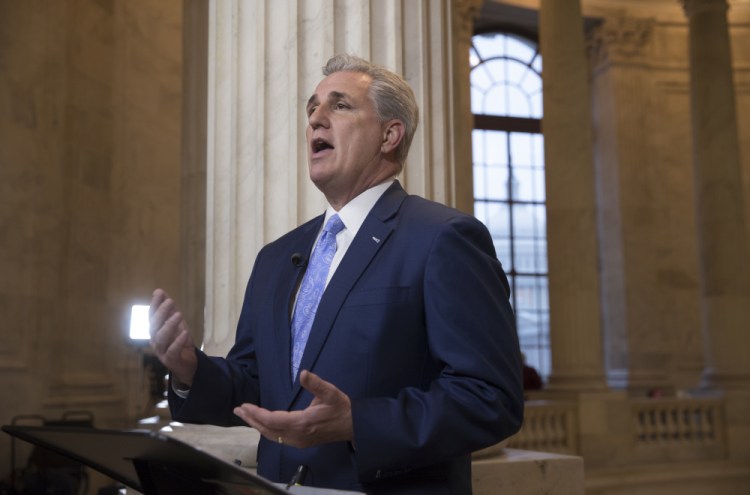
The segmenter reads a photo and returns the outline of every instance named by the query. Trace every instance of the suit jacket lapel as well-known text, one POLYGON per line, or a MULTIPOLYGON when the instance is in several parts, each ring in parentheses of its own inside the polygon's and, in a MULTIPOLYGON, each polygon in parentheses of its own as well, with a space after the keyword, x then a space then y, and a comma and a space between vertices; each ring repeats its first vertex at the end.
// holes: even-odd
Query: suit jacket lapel
MULTIPOLYGON (((387 220, 394 216, 406 195, 397 180, 381 197, 366 218, 341 262, 321 298, 301 362, 300 369, 312 369, 329 335, 341 307, 353 287, 379 250, 385 245, 393 229, 387 220)), ((298 377, 294 383, 293 397, 289 409, 300 394, 301 389, 298 377)))

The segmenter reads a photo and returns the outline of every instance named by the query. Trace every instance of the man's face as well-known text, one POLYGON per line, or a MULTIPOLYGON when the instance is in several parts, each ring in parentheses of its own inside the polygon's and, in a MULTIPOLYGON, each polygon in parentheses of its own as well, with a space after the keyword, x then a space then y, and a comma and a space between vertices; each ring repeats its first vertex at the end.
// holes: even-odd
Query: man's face
POLYGON ((393 174, 388 165, 381 162, 381 146, 383 142, 383 127, 377 117, 374 105, 369 96, 371 76, 355 72, 337 72, 328 76, 320 82, 307 104, 308 125, 306 132, 308 148, 308 161, 310 178, 325 195, 333 206, 338 209, 360 193, 393 174))

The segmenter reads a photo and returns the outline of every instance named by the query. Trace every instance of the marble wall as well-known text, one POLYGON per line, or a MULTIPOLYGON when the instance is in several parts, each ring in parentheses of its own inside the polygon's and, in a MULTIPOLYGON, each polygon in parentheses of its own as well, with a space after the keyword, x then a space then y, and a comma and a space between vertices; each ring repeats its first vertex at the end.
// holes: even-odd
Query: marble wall
MULTIPOLYGON (((140 355, 127 338, 130 305, 147 302, 153 287, 178 288, 182 43, 182 1, 144 0, 136 4, 122 0, 0 1, 0 295, 0 423, 7 424, 17 415, 38 414, 54 419, 69 410, 93 411, 97 426, 125 426, 143 412, 148 400, 142 394, 140 355)), ((9 436, 0 435, 0 480, 8 473, 9 436)))

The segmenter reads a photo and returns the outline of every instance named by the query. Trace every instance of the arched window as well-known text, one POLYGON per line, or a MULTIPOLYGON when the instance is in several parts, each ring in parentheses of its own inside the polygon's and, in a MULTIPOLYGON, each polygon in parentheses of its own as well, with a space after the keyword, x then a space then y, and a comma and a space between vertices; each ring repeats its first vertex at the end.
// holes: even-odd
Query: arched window
POLYGON ((471 103, 475 121, 473 133, 473 162, 475 214, 490 229, 498 255, 509 277, 512 291, 511 295, 521 347, 529 364, 533 366, 546 378, 550 370, 548 286, 543 138, 541 132, 542 102, 541 59, 538 46, 534 41, 510 33, 491 32, 473 35, 470 57, 471 67, 471 103))

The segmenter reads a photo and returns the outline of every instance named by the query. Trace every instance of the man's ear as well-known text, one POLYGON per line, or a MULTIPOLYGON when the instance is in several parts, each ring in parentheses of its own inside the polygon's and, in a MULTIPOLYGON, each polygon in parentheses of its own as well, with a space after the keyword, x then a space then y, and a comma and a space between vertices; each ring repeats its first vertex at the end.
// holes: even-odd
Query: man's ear
POLYGON ((402 121, 394 119, 385 124, 383 128, 383 141, 381 147, 382 152, 386 154, 392 152, 396 149, 403 139, 405 134, 405 127, 402 121))

